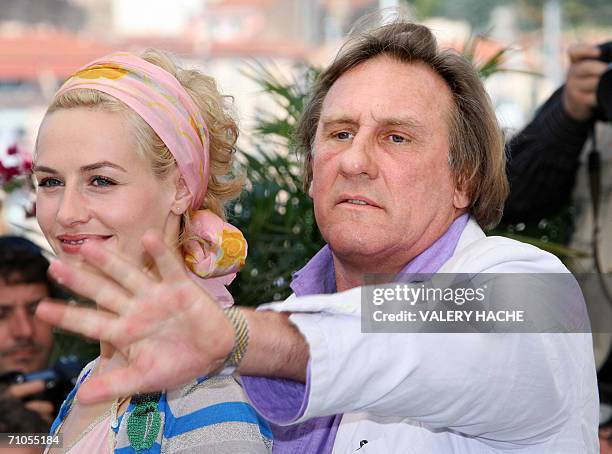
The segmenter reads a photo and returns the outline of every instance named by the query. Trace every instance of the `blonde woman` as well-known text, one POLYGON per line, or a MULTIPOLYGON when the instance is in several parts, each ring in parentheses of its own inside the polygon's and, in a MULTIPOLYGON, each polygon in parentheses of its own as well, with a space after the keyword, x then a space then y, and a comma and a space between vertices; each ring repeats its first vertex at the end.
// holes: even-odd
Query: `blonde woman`
MULTIPOLYGON (((96 60, 67 80, 54 97, 40 128, 35 155, 34 171, 38 183, 37 216, 41 228, 53 249, 64 262, 81 263, 80 250, 84 244, 95 242, 137 264, 152 277, 160 273, 144 250, 141 241, 146 230, 156 230, 183 261, 192 278, 227 308, 233 302, 225 287, 233 278, 246 257, 246 242, 238 230, 224 221, 224 203, 237 195, 242 187, 241 180, 230 177, 238 130, 213 79, 197 71, 178 68, 164 53, 151 50, 140 56, 120 52, 96 60)), ((101 342, 100 356, 83 370, 76 388, 67 398, 51 431, 62 434, 64 449, 50 448, 51 452, 89 453, 106 452, 166 453, 171 452, 262 453, 271 450, 271 433, 266 423, 260 419, 248 402, 237 379, 231 375, 204 377, 174 389, 159 393, 127 396, 93 405, 82 405, 75 396, 80 385, 98 374, 122 367, 126 358, 108 343, 101 342)), ((96 290, 96 302, 104 301, 109 288, 101 284, 96 290)), ((121 313, 123 302, 113 297, 111 312, 121 313)), ((164 359, 153 356, 146 359, 153 364, 164 359)))

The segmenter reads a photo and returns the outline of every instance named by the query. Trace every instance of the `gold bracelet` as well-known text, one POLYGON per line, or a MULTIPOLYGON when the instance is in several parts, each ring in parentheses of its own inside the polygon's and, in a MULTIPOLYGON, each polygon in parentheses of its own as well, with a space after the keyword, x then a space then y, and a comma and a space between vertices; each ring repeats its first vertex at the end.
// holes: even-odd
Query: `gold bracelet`
POLYGON ((228 355, 218 375, 229 375, 233 374, 240 364, 246 353, 249 340, 249 331, 247 322, 242 312, 238 307, 233 306, 223 310, 225 314, 231 323, 234 329, 235 335, 234 345, 231 351, 228 355))

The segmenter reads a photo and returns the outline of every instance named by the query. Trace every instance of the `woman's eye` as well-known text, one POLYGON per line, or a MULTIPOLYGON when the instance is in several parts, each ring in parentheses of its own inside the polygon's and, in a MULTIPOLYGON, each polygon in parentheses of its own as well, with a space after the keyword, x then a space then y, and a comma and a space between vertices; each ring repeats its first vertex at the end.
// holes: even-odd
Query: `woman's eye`
POLYGON ((59 186, 63 183, 58 179, 56 178, 44 178, 38 182, 38 186, 41 187, 54 187, 59 186))
POLYGON ((96 176, 91 179, 91 184, 94 186, 102 187, 115 185, 116 183, 112 180, 108 178, 100 176, 96 176))

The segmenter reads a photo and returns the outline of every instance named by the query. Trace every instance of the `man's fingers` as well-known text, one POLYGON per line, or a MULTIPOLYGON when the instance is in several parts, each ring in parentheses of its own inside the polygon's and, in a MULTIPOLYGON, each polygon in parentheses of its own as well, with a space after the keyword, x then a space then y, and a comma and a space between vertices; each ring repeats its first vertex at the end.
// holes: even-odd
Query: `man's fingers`
POLYGON ((124 313, 129 307, 129 295, 112 280, 100 275, 95 274, 82 269, 76 270, 72 268, 68 265, 59 261, 54 261, 49 268, 49 274, 62 285, 68 288, 75 293, 95 302, 99 305, 112 312, 119 314, 124 313))
POLYGON ((120 336, 120 331, 117 326, 118 322, 116 317, 98 310, 80 307, 71 307, 67 305, 52 303, 47 300, 43 300, 38 306, 36 312, 37 317, 49 323, 69 331, 80 334, 87 337, 108 342, 116 346, 115 342, 120 336))
POLYGON ((28 382, 22 383, 9 386, 7 390, 8 394, 16 398, 21 399, 25 397, 39 393, 45 390, 45 382, 42 380, 36 380, 28 382))
POLYGON ((582 43, 577 43, 571 45, 568 49, 568 55, 571 62, 573 62, 585 59, 595 59, 599 57, 601 53, 600 49, 596 46, 588 44, 582 43))
POLYGON ((48 422, 51 423, 53 420, 54 407, 52 403, 48 401, 35 400, 24 403, 24 406, 29 410, 33 411, 37 413, 44 419, 48 422))
POLYGON ((158 234, 152 231, 148 231, 144 236, 142 242, 146 250, 153 259, 163 280, 169 282, 174 282, 185 278, 185 271, 184 264, 177 259, 174 252, 169 249, 163 242, 158 234))
POLYGON ((599 77, 583 77, 585 78, 580 78, 575 81, 572 87, 574 89, 583 92, 591 93, 596 91, 599 81, 599 77))
POLYGON ((81 249, 81 253, 86 262, 98 269, 111 278, 133 295, 141 294, 143 291, 147 291, 153 283, 151 277, 133 264, 116 254, 103 248, 102 245, 86 243, 81 249))
POLYGON ((585 60, 573 64, 570 69, 568 74, 568 78, 577 78, 592 77, 599 78, 606 70, 608 66, 607 64, 601 61, 597 60, 585 60))

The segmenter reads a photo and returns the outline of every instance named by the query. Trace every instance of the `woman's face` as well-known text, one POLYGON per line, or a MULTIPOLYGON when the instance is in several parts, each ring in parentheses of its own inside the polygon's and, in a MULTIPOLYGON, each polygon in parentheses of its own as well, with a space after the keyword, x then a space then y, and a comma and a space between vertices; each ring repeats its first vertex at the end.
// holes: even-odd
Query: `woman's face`
POLYGON ((173 244, 177 239, 180 222, 180 217, 172 212, 176 195, 175 173, 165 182, 155 177, 148 162, 137 154, 136 146, 124 117, 118 114, 82 108, 56 110, 45 118, 39 132, 34 170, 38 185, 36 208, 38 222, 45 236, 55 252, 63 259, 71 261, 77 260, 80 247, 86 242, 99 242, 141 266, 147 265, 141 242, 142 235, 150 228, 163 233, 167 244, 173 244))

